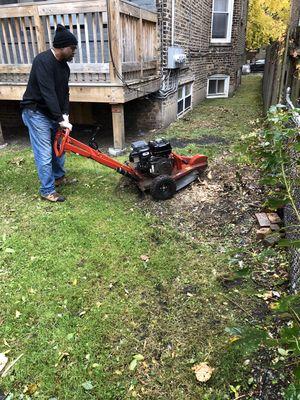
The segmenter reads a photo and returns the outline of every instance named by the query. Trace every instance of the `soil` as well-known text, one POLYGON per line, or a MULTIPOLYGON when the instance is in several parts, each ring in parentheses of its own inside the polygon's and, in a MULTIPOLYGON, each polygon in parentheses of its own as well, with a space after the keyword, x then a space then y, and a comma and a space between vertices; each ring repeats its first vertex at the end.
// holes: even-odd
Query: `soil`
POLYGON ((192 184, 179 192, 171 199, 167 201, 154 201, 147 195, 140 204, 146 212, 154 214, 160 219, 169 223, 180 232, 197 237, 199 233, 214 237, 224 237, 224 230, 231 232, 230 236, 236 237, 242 244, 252 240, 251 234, 256 223, 254 213, 261 209, 263 193, 259 183, 259 173, 250 166, 239 166, 228 161, 228 154, 225 153, 210 164, 209 169, 192 184))
POLYGON ((199 139, 191 139, 185 138, 181 139, 175 138, 171 138, 170 141, 173 148, 184 148, 188 146, 190 144, 202 145, 221 144, 228 144, 227 140, 219 136, 209 135, 204 135, 199 139))

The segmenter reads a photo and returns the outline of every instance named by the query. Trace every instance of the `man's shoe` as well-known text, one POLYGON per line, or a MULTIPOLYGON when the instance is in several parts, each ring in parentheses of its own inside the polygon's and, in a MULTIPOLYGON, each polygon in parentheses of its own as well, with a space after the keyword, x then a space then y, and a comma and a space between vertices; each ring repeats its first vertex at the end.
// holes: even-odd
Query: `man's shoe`
POLYGON ((63 202, 65 201, 65 197, 61 195, 60 196, 57 192, 53 192, 53 193, 46 195, 41 195, 41 197, 43 200, 47 200, 51 202, 63 202))

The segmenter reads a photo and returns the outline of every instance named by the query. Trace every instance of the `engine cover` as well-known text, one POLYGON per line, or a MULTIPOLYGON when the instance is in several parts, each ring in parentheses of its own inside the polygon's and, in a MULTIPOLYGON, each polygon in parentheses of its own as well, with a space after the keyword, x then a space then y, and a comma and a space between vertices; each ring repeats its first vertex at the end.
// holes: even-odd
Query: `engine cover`
POLYGON ((134 167, 142 172, 148 172, 150 168, 150 159, 151 157, 149 145, 144 141, 136 141, 131 144, 132 150, 129 156, 129 161, 134 163, 134 167))
POLYGON ((173 161, 171 158, 159 157, 151 157, 150 162, 151 166, 150 171, 151 175, 157 176, 162 175, 170 175, 172 174, 173 166, 173 161))
POLYGON ((172 148, 170 142, 162 138, 161 139, 157 139, 149 142, 149 146, 151 154, 156 157, 167 157, 171 154, 172 150, 172 148))

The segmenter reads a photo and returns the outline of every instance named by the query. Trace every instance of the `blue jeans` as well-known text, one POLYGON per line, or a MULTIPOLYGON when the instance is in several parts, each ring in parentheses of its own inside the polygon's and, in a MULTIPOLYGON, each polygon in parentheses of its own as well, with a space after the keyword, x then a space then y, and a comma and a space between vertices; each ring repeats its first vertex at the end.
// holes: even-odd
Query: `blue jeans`
POLYGON ((56 122, 50 119, 38 111, 34 111, 30 109, 24 109, 22 113, 22 118, 29 131, 30 140, 33 151, 36 166, 41 185, 40 188, 40 194, 43 196, 51 194, 55 192, 55 180, 64 176, 65 174, 64 164, 65 160, 65 154, 61 157, 56 157, 53 148, 53 144, 58 125, 56 122))

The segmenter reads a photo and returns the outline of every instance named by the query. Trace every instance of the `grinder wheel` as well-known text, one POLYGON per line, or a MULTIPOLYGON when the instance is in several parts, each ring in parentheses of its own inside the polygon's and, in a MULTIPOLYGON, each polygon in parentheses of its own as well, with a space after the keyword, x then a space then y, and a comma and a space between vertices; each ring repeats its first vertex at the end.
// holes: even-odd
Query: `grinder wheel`
POLYGON ((172 197, 176 192, 176 184, 174 180, 174 179, 167 175, 162 175, 153 179, 150 189, 150 193, 153 198, 157 200, 166 200, 172 197))

